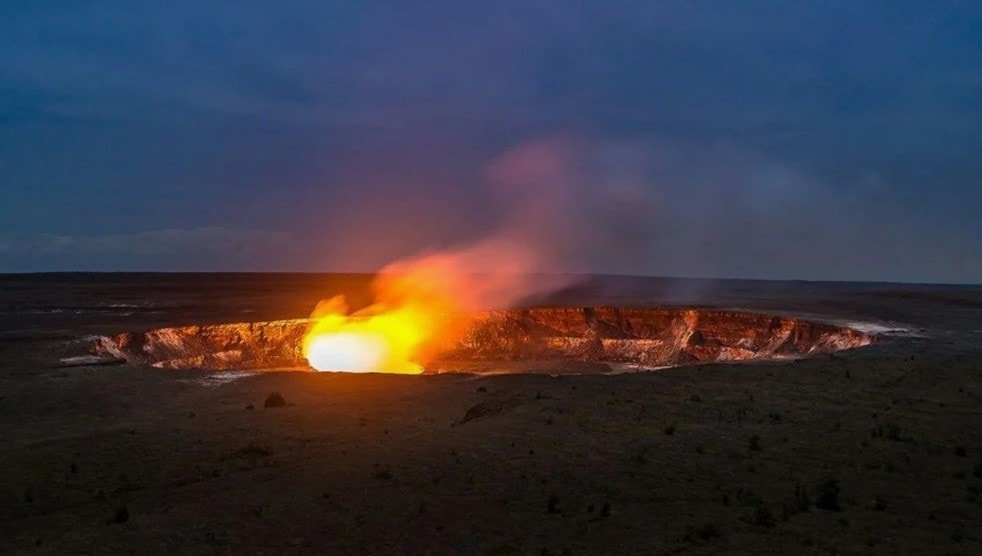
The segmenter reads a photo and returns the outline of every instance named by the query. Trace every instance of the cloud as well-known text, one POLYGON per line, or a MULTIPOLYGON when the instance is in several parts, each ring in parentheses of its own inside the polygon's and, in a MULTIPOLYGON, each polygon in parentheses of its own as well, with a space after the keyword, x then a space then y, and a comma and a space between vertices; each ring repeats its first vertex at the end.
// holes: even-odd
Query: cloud
POLYGON ((272 17, 266 3, 244 0, 231 10, 209 5, 88 3, 55 7, 27 2, 6 8, 0 22, 0 163, 6 211, 0 235, 12 229, 34 235, 0 238, 3 268, 135 267, 373 269, 420 249, 482 236, 502 209, 483 171, 487 160, 511 151, 517 165, 552 165, 537 144, 572 130, 552 178, 569 184, 573 210, 556 212, 556 204, 535 210, 576 241, 548 241, 565 268, 615 272, 757 276, 982 280, 977 245, 982 226, 973 209, 982 201, 978 155, 982 142, 982 81, 974 63, 980 51, 968 3, 934 4, 910 18, 909 7, 872 3, 857 7, 825 2, 755 2, 709 7, 685 1, 660 3, 626 0, 602 7, 549 0, 472 3, 311 3, 285 6, 272 17), (198 230, 200 225, 229 230, 224 240, 202 236, 193 265, 180 260, 179 235, 133 239, 96 235, 100 229, 135 230, 132 220, 150 229, 198 230), (232 236, 263 243, 240 229, 282 226, 298 240, 247 256, 232 236), (591 184, 618 182, 620 193, 598 194, 591 184))
POLYGON ((120 234, 93 235, 23 234, 0 236, 0 267, 15 271, 60 269, 67 270, 246 270, 263 268, 271 259, 287 256, 292 250, 293 238, 288 232, 249 230, 236 230, 219 227, 201 227, 189 229, 163 229, 120 234))
MULTIPOLYGON (((958 221, 946 226, 931 222, 918 208, 890 195, 891 187, 877 174, 865 174, 835 184, 765 153, 722 142, 682 142, 666 138, 630 141, 595 139, 566 135, 533 138, 506 149, 485 165, 483 186, 490 192, 483 210, 499 214, 476 239, 455 244, 429 243, 423 234, 414 235, 415 244, 403 244, 387 257, 399 260, 415 250, 449 252, 466 267, 479 270, 508 269, 512 272, 591 272, 680 276, 799 279, 945 281, 954 276, 982 275, 982 246, 944 240, 958 233, 958 221)), ((430 220, 443 221, 439 211, 429 213, 430 220)), ((390 196, 397 201, 401 192, 393 187, 390 196)), ((357 246, 357 233, 349 235, 357 246)))

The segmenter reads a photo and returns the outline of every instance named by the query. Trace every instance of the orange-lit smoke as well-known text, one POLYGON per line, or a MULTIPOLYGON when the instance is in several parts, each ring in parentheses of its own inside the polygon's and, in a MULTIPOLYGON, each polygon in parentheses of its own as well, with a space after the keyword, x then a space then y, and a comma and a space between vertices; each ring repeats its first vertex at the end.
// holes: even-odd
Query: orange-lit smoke
POLYGON ((478 309, 510 306, 531 290, 532 255, 522 245, 503 240, 492 239, 459 250, 432 253, 394 263, 383 269, 373 284, 375 303, 362 310, 350 313, 343 299, 338 297, 319 303, 312 316, 313 323, 303 342, 303 352, 313 368, 323 371, 422 373, 430 348, 452 340, 466 323, 466 312, 478 309), (476 272, 472 269, 486 269, 487 262, 494 268, 476 272))
POLYGON ((568 283, 564 277, 534 273, 555 269, 564 252, 583 246, 597 247, 596 236, 588 233, 601 227, 585 218, 583 210, 595 210, 608 196, 583 197, 597 184, 584 177, 575 159, 576 149, 566 140, 552 140, 530 143, 505 153, 488 166, 488 180, 500 204, 502 216, 497 227, 470 244, 426 252, 384 266, 373 285, 374 303, 363 310, 351 313, 340 298, 320 303, 312 316, 313 323, 302 348, 312 367, 319 370, 421 373, 433 347, 452 340, 464 325, 467 311, 511 307, 532 294, 542 294, 568 283))

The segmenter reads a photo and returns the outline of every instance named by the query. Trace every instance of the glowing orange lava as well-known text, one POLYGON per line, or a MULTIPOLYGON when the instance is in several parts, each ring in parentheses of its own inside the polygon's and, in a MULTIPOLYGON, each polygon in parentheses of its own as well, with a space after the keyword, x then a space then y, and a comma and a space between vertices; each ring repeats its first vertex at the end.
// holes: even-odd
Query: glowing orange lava
POLYGON ((414 360, 422 344, 432 331, 431 319, 422 312, 410 306, 388 309, 377 306, 349 315, 342 298, 337 297, 319 305, 313 316, 314 321, 303 342, 303 353, 312 367, 318 371, 379 372, 416 374, 422 372, 422 366, 414 360))
POLYGON ((435 255, 411 262, 392 265, 373 283, 376 302, 363 310, 350 313, 342 296, 321 302, 311 316, 313 322, 303 341, 302 350, 311 367, 319 371, 374 372, 421 374, 428 347, 452 337, 458 327, 457 317, 451 317, 467 302, 469 285, 463 282, 452 258, 435 255))
POLYGON ((313 368, 322 371, 421 373, 428 359, 459 336, 466 329, 469 311, 507 307, 546 281, 529 273, 534 257, 521 241, 505 238, 493 238, 459 249, 426 254, 391 264, 382 270, 373 283, 375 302, 367 308, 352 313, 341 296, 322 301, 311 316, 313 322, 302 343, 303 354, 313 368))

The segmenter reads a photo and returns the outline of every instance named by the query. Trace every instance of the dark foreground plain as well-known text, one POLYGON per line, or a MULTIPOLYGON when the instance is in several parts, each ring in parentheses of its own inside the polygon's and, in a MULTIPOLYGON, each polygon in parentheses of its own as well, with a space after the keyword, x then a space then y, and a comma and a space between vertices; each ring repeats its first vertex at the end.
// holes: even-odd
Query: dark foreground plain
POLYGON ((57 360, 83 351, 85 337, 171 325, 268 320, 306 316, 318 298, 345 292, 364 302, 368 277, 356 275, 0 275, 0 553, 668 554, 672 553, 982 554, 982 289, 975 287, 686 280, 596 277, 539 304, 714 307, 813 317, 818 320, 872 324, 880 334, 874 346, 796 361, 684 367, 639 374, 550 376, 546 374, 400 376, 286 372, 239 375, 120 366, 56 368, 57 360), (271 392, 280 392, 287 406, 263 407, 271 392))

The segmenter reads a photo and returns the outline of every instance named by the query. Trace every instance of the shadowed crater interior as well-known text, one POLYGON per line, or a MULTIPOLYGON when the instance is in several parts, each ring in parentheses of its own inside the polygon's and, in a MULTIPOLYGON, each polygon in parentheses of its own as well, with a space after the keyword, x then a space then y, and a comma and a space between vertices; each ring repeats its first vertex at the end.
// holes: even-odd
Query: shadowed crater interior
MULTIPOLYGON (((664 308, 537 308, 494 311, 468 314, 466 331, 447 344, 432 346, 423 362, 426 372, 464 371, 485 373, 506 372, 602 372, 721 362, 773 360, 795 358, 870 345, 874 338, 859 330, 796 318, 734 311, 664 308)), ((310 369, 301 352, 301 342, 311 322, 305 319, 162 328, 98 338, 92 349, 95 355, 166 369, 247 370, 310 369)))

